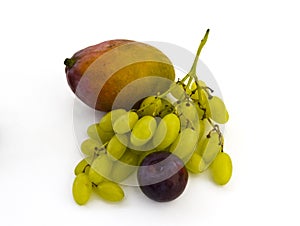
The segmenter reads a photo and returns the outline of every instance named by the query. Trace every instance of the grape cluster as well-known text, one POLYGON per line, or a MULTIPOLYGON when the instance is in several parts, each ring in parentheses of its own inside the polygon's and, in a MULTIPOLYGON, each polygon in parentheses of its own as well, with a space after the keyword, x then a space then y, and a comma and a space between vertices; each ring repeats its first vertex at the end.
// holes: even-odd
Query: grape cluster
POLYGON ((227 122, 229 118, 228 112, 222 99, 213 95, 213 90, 197 77, 195 69, 200 52, 206 41, 208 31, 201 43, 194 63, 190 72, 182 79, 172 83, 167 91, 144 98, 138 108, 129 110, 121 109, 115 109, 105 114, 98 123, 88 126, 87 133, 89 138, 82 142, 81 150, 85 157, 75 168, 76 177, 73 184, 73 196, 76 202, 81 205, 87 202, 93 190, 105 200, 115 202, 124 199, 124 193, 121 183, 133 173, 138 170, 145 157, 153 153, 169 152, 179 158, 190 173, 198 174, 208 169, 211 171, 213 180, 220 185, 224 185, 230 180, 232 172, 232 164, 229 155, 223 151, 224 141, 219 125, 227 122))

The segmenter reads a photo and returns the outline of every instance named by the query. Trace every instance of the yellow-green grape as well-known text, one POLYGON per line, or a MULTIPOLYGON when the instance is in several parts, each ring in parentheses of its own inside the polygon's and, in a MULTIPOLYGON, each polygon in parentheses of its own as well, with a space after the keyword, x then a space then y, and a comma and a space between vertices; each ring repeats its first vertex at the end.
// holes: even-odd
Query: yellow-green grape
POLYGON ((117 202, 121 201, 124 197, 124 192, 122 188, 116 183, 109 181, 105 181, 97 185, 97 186, 95 190, 98 195, 105 200, 111 202, 117 202))
MULTIPOLYGON (((197 104, 199 103, 195 103, 194 106, 196 109, 198 117, 191 123, 188 121, 185 122, 185 125, 183 121, 181 124, 182 129, 183 128, 190 127, 199 132, 199 134, 200 136, 201 135, 201 131, 205 130, 204 129, 203 125, 202 121, 203 123, 204 113, 205 113, 203 109, 201 109, 199 105, 197 104)), ((200 138, 201 136, 198 137, 200 138)))
POLYGON ((122 109, 116 109, 107 113, 103 116, 99 122, 99 125, 100 129, 106 132, 114 132, 113 129, 113 125, 114 121, 120 117, 122 115, 126 113, 126 110, 122 109))
POLYGON ((89 179, 92 183, 96 185, 104 181, 105 179, 105 177, 104 177, 99 173, 94 168, 90 167, 87 173, 89 179))
MULTIPOLYGON (((199 100, 198 89, 198 88, 195 82, 193 82, 191 86, 192 93, 191 94, 191 98, 195 100, 199 100)), ((198 85, 201 87, 206 87, 205 81, 204 83, 202 80, 198 80, 198 85)))
POLYGON ((81 173, 85 173, 88 174, 90 167, 92 159, 92 158, 90 155, 89 157, 82 159, 76 166, 74 170, 74 174, 77 175, 81 173))
POLYGON ((170 101, 166 99, 162 98, 164 99, 161 99, 162 103, 163 106, 161 111, 159 112, 159 116, 162 118, 168 114, 172 113, 174 111, 174 107, 170 101))
POLYGON ((179 135, 174 142, 170 147, 170 152, 171 152, 176 155, 180 158, 185 161, 190 158, 194 151, 195 150, 198 139, 198 132, 190 128, 186 128, 179 133, 179 135))
POLYGON ((110 140, 115 134, 114 132, 106 132, 100 129, 99 131, 99 135, 102 143, 104 144, 110 140))
POLYGON ((172 83, 170 87, 170 92, 173 97, 179 100, 180 100, 185 97, 187 96, 187 95, 184 88, 183 84, 177 83, 172 83))
POLYGON ((77 204, 82 205, 86 204, 89 199, 92 192, 92 184, 88 177, 85 173, 81 173, 77 175, 73 183, 72 191, 74 200, 77 204))
POLYGON ((194 152, 189 160, 187 161, 186 165, 185 165, 188 170, 193 173, 196 174, 203 172, 206 168, 206 166, 205 162, 202 158, 198 153, 194 152))
POLYGON ((161 111, 163 107, 161 99, 156 96, 150 96, 146 98, 142 101, 139 112, 141 116, 149 115, 151 116, 155 116, 161 111))
POLYGON ((126 150, 130 151, 135 154, 139 156, 140 155, 144 153, 146 151, 140 150, 140 148, 137 149, 129 148, 126 150))
POLYGON ((199 120, 203 119, 205 112, 203 109, 201 109, 199 105, 197 104, 199 103, 195 104, 195 107, 197 111, 198 117, 198 119, 201 119, 199 120))
POLYGON ((124 180, 132 174, 137 168, 139 157, 131 151, 127 150, 120 159, 120 161, 115 162, 112 169, 111 175, 111 179, 116 182, 120 182, 124 180))
POLYGON ((223 101, 219 97, 215 96, 211 97, 213 98, 208 99, 207 116, 217 123, 223 124, 227 122, 229 118, 229 114, 228 113, 225 105, 223 101))
POLYGON ((116 135, 112 137, 107 146, 106 151, 107 149, 107 154, 110 159, 114 161, 120 159, 126 150, 128 142, 127 137, 126 135, 120 134, 118 136, 116 135))
POLYGON ((150 116, 145 116, 141 118, 140 118, 134 126, 131 133, 130 140, 131 144, 138 147, 143 145, 147 143, 153 136, 155 132, 157 127, 157 123, 154 117, 150 116))
POLYGON ((137 154, 136 154, 131 150, 127 150, 120 159, 121 160, 117 162, 121 162, 129 165, 137 166, 138 161, 138 157, 139 158, 137 154))
POLYGON ((136 146, 129 142, 129 143, 128 147, 134 152, 137 154, 141 154, 146 151, 150 151, 150 150, 154 149, 154 146, 152 142, 150 142, 152 141, 148 142, 140 146, 136 146))
POLYGON ((198 103, 203 107, 201 108, 207 109, 208 102, 209 96, 206 90, 205 89, 201 89, 200 94, 200 98, 198 94, 198 96, 199 100, 198 98, 198 103))
POLYGON ((224 185, 228 183, 232 175, 232 162, 230 157, 227 153, 221 152, 220 151, 211 165, 211 171, 213 179, 215 183, 220 185, 224 185))
POLYGON ((124 134, 130 131, 138 120, 138 114, 135 112, 131 112, 131 111, 122 115, 118 118, 117 118, 113 124, 113 129, 115 133, 120 134, 124 134))
POLYGON ((200 148, 200 154, 208 166, 212 162, 220 151, 221 151, 222 147, 220 143, 220 141, 219 134, 215 131, 210 132, 203 141, 202 145, 200 148))
POLYGON ((99 133, 100 127, 99 129, 99 124, 97 123, 90 125, 87 130, 87 133, 89 137, 95 140, 101 141, 99 133))
POLYGON ((81 145, 81 149, 82 153, 84 153, 86 155, 90 156, 94 154, 96 149, 99 150, 102 146, 102 144, 97 141, 93 139, 87 139, 83 141, 81 145))
POLYGON ((199 154, 200 154, 200 150, 202 146, 203 142, 208 134, 213 128, 211 124, 210 123, 207 118, 202 119, 204 120, 199 120, 199 128, 200 126, 199 133, 199 138, 196 150, 198 153, 199 154))
POLYGON ((177 115, 176 115, 172 113, 167 115, 160 121, 152 140, 154 147, 158 150, 162 150, 166 148, 174 142, 178 135, 180 130, 180 121, 177 115))
POLYGON ((94 124, 93 124, 88 127, 87 132, 88 136, 93 139, 98 141, 103 144, 110 140, 114 134, 114 132, 107 132, 101 129, 98 123, 94 124))
POLYGON ((101 153, 93 162, 90 169, 88 174, 89 178, 93 183, 97 185, 98 184, 104 180, 104 178, 108 178, 110 174, 112 168, 113 162, 109 159, 107 155, 103 153, 101 153))
POLYGON ((196 129, 197 129, 199 119, 198 114, 197 108, 194 106, 196 106, 193 102, 185 101, 178 104, 175 109, 176 109, 177 114, 180 118, 181 123, 181 127, 184 128, 190 127, 196 129))
POLYGON ((184 101, 176 105, 176 111, 178 115, 182 115, 186 118, 191 121, 198 119, 198 113, 194 103, 190 101, 184 101))
POLYGON ((206 126, 205 119, 201 120, 199 120, 199 128, 198 133, 199 131, 199 135, 198 144, 200 142, 202 137, 203 137, 203 135, 205 132, 207 127, 206 126))

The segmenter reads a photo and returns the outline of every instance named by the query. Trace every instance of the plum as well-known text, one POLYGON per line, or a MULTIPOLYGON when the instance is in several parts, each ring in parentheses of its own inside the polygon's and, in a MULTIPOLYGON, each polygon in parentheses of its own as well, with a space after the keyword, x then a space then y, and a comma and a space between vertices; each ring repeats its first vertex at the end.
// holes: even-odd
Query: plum
MULTIPOLYGON (((83 49, 77 52, 70 58, 65 59, 65 71, 68 83, 71 89, 79 99, 89 106, 97 110, 108 112, 112 109, 115 99, 122 89, 134 81, 143 78, 156 77, 174 81, 175 77, 174 67, 169 59, 163 52, 152 46, 144 43, 131 40, 119 39, 106 41, 83 49)), ((129 98, 136 96, 144 97, 153 94, 153 92, 161 92, 167 89, 169 84, 162 84, 161 80, 149 79, 144 81, 136 87, 129 89, 123 93, 123 97, 118 101, 124 105, 115 107, 129 108, 133 106, 126 106, 127 101, 129 104, 129 98)))
POLYGON ((149 198, 155 201, 162 202, 172 201, 178 197, 182 194, 186 186, 188 179, 188 173, 182 160, 175 155, 169 152, 165 151, 157 151, 159 152, 154 152, 146 156, 141 163, 137 173, 137 177, 140 188, 145 195, 149 198))

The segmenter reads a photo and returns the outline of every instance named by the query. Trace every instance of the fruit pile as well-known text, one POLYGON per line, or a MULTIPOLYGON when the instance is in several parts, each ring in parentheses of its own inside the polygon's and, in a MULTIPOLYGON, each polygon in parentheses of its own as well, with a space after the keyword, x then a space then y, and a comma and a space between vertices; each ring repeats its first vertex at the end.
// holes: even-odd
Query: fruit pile
POLYGON ((103 116, 98 123, 90 125, 87 130, 88 139, 84 140, 81 145, 81 151, 85 156, 83 160, 79 162, 75 169, 75 179, 73 185, 73 196, 75 201, 81 205, 85 204, 93 191, 106 201, 116 202, 124 199, 124 192, 121 184, 132 175, 136 175, 139 187, 146 196, 153 200, 161 202, 175 200, 184 190, 188 180, 188 173, 199 174, 209 169, 216 184, 224 185, 230 180, 232 172, 232 164, 229 155, 223 151, 224 138, 218 124, 225 124, 229 118, 227 110, 221 98, 213 95, 213 90, 196 76, 196 67, 200 53, 208 37, 209 31, 208 29, 200 44, 192 68, 186 76, 176 82, 172 82, 167 90, 144 98, 138 106, 128 110, 122 108, 112 109, 103 116))

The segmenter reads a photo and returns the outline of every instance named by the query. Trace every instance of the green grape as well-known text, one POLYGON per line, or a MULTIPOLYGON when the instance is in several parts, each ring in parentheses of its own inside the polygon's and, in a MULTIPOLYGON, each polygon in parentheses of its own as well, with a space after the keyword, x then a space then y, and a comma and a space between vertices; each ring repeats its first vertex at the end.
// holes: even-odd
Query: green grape
POLYGON ((128 143, 128 147, 137 154, 141 154, 146 151, 150 151, 150 150, 154 149, 154 146, 152 142, 151 143, 151 139, 150 142, 148 142, 140 146, 136 146, 134 145, 130 142, 128 143))
POLYGON ((88 177, 85 173, 81 173, 77 175, 73 183, 72 191, 73 197, 76 203, 80 205, 82 205, 86 204, 89 199, 92 192, 92 184, 88 177))
POLYGON ((98 123, 94 124, 93 124, 88 127, 87 132, 88 136, 93 139, 98 141, 102 144, 103 144, 110 140, 114 134, 114 132, 107 132, 101 129, 98 123))
POLYGON ((161 99, 156 96, 150 96, 146 98, 142 101, 142 102, 140 106, 140 111, 139 109, 140 115, 141 116, 145 116, 147 115, 152 116, 156 116, 163 108, 162 102, 161 99))
POLYGON ((135 112, 131 112, 131 111, 122 115, 117 119, 115 121, 113 125, 113 129, 115 133, 120 134, 124 134, 130 131, 138 120, 138 114, 135 112))
POLYGON ((207 116, 217 123, 223 124, 227 122, 229 118, 229 115, 225 106, 224 102, 219 97, 215 96, 211 97, 213 98, 208 99, 207 116))
POLYGON ((166 99, 161 99, 162 103, 163 106, 161 111, 159 112, 159 116, 162 118, 168 114, 172 113, 173 111, 174 113, 174 107, 170 101, 166 99))
POLYGON ((90 125, 87 130, 87 133, 89 137, 95 140, 100 141, 101 141, 101 139, 99 135, 99 129, 100 131, 99 124, 97 123, 90 125))
POLYGON ((138 161, 138 157, 139 158, 137 154, 136 154, 131 150, 126 150, 126 151, 122 157, 121 156, 120 161, 117 161, 123 163, 130 165, 137 166, 138 161))
POLYGON ((199 103, 195 104, 195 107, 197 111, 198 119, 200 120, 204 118, 205 111, 204 110, 200 108, 199 104, 197 104, 199 103))
POLYGON ((221 152, 220 151, 211 165, 211 171, 213 179, 215 183, 220 185, 224 185, 228 183, 232 175, 232 162, 230 157, 227 153, 221 152))
POLYGON ((104 177, 95 170, 94 168, 90 167, 87 174, 89 179, 92 183, 96 185, 104 181, 105 179, 105 177, 104 177))
MULTIPOLYGON (((199 103, 195 103, 194 106, 195 107, 197 116, 195 114, 194 118, 193 122, 184 116, 182 116, 180 117, 181 123, 181 127, 182 129, 190 127, 191 128, 199 132, 200 135, 202 130, 203 132, 204 128, 203 125, 202 120, 204 116, 204 110, 202 110, 198 104, 199 103)), ((199 137, 200 139, 200 136, 199 137)))
POLYGON ((138 147, 143 145, 147 143, 153 136, 156 130, 157 124, 157 123, 154 117, 150 116, 145 116, 141 118, 140 118, 134 126, 131 133, 130 140, 131 144, 138 147))
POLYGON ((178 135, 180 130, 180 121, 177 115, 176 115, 172 113, 165 116, 160 122, 157 128, 152 140, 154 147, 158 150, 162 150, 166 148, 174 142, 178 135))
POLYGON ((205 120, 208 120, 206 119, 202 119, 204 120, 199 120, 199 128, 198 133, 199 131, 199 136, 198 143, 200 142, 202 138, 204 133, 205 133, 207 127, 205 126, 207 126, 205 122, 205 120))
POLYGON ((122 115, 126 113, 126 110, 122 109, 115 109, 105 114, 101 119, 99 123, 99 125, 100 129, 106 132, 114 132, 113 129, 113 125, 114 121, 120 117, 122 115))
POLYGON ((194 129, 197 129, 198 127, 199 116, 198 115, 198 111, 195 104, 193 102, 187 101, 183 101, 185 102, 181 102, 175 107, 177 114, 178 116, 179 114, 181 124, 181 128, 185 128, 190 127, 194 129))
POLYGON ((176 83, 172 83, 170 87, 170 92, 173 97, 179 100, 180 100, 185 97, 186 97, 187 93, 186 95, 185 89, 183 85, 184 84, 176 83))
POLYGON ((98 184, 104 180, 104 178, 108 178, 110 174, 112 168, 113 162, 109 159, 107 155, 103 153, 101 153, 93 162, 89 171, 89 173, 88 175, 90 179, 94 184, 98 184))
POLYGON ((107 142, 115 135, 114 132, 106 132, 100 129, 99 131, 99 135, 102 142, 104 144, 107 142))
POLYGON ((109 181, 104 181, 97 186, 95 190, 98 195, 102 198, 107 201, 113 202, 117 202, 121 201, 124 197, 124 192, 122 188, 116 183, 109 181))
POLYGON ((220 140, 219 135, 216 131, 212 131, 207 135, 203 141, 202 145, 200 148, 200 153, 199 153, 207 164, 208 165, 214 160, 216 156, 221 150, 220 140))
POLYGON ((195 174, 201 173, 202 172, 206 169, 206 165, 204 161, 200 155, 198 153, 194 152, 191 157, 186 164, 186 168, 191 172, 195 174))
POLYGON ((88 174, 90 167, 91 162, 93 157, 89 156, 89 157, 82 159, 76 166, 74 170, 75 175, 77 175, 81 173, 85 173, 88 174))
POLYGON ((120 161, 115 162, 112 169, 111 175, 111 179, 116 182, 120 182, 124 180, 129 176, 136 170, 139 158, 138 155, 135 154, 131 151, 127 150, 120 159, 120 161))
POLYGON ((177 106, 176 104, 176 111, 178 115, 182 115, 186 118, 191 121, 196 121, 194 120, 198 119, 198 112, 195 106, 196 106, 193 102, 189 101, 182 101, 184 102, 180 102, 177 106))
POLYGON ((114 161, 120 159, 126 150, 127 149, 128 139, 126 135, 123 135, 119 134, 118 136, 116 135, 112 137, 107 146, 107 154, 110 159, 114 161))
POLYGON ((126 150, 128 150, 135 154, 135 155, 139 155, 138 156, 144 153, 146 151, 141 150, 139 147, 135 148, 130 147, 126 150))
POLYGON ((204 120, 199 120, 199 138, 198 143, 196 149, 196 151, 199 155, 200 153, 200 152, 203 142, 208 134, 213 128, 208 119, 206 118, 202 119, 204 120))
POLYGON ((208 107, 208 102, 209 96, 207 92, 205 91, 207 90, 201 89, 200 94, 200 99, 198 94, 198 96, 199 100, 198 98, 198 103, 200 104, 202 108, 207 109, 208 107))
POLYGON ((190 128, 186 128, 179 133, 179 135, 174 142, 170 147, 170 152, 177 155, 180 158, 185 161, 186 160, 190 158, 194 151, 195 150, 198 139, 198 132, 190 128))
POLYGON ((81 150, 84 154, 89 156, 94 155, 96 149, 99 150, 101 149, 102 145, 102 144, 97 141, 93 139, 86 139, 86 140, 82 142, 81 146, 81 150))
MULTIPOLYGON (((192 93, 190 94, 192 95, 190 95, 193 100, 199 100, 198 89, 198 88, 195 82, 193 82, 191 86, 192 93)), ((206 87, 205 81, 204 83, 202 80, 198 80, 198 85, 201 87, 206 87)))

